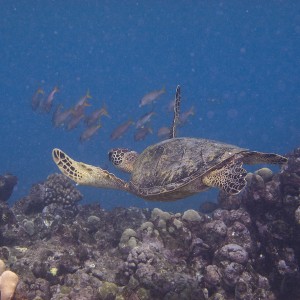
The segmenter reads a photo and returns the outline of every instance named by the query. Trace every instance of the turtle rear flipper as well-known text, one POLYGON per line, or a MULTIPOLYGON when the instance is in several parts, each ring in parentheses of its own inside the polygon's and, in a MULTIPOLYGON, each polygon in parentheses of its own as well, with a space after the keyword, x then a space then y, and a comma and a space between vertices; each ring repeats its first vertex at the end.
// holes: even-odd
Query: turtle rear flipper
POLYGON ((223 166, 219 169, 214 170, 205 175, 202 180, 205 185, 212 187, 216 187, 220 188, 229 194, 237 194, 245 187, 246 183, 245 177, 247 174, 246 170, 242 168, 242 162, 232 162, 223 166))
POLYGON ((271 153, 266 153, 254 151, 246 151, 241 154, 243 154, 242 159, 243 163, 251 165, 252 164, 282 164, 287 162, 289 160, 285 157, 277 154, 271 153))
POLYGON ((77 183, 77 184, 91 186, 105 188, 119 189, 123 190, 127 190, 127 184, 121 179, 117 177, 113 174, 107 171, 97 167, 80 162, 75 161, 66 154, 62 150, 55 148, 52 152, 53 159, 56 164, 62 173, 77 183))

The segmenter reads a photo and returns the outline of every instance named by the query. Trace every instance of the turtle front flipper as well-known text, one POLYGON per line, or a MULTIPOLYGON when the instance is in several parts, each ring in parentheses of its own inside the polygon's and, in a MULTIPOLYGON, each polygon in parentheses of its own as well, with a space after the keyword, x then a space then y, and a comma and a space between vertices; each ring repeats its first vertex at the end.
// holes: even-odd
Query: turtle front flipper
POLYGON ((77 183, 77 184, 91 186, 102 188, 107 188, 116 189, 127 190, 127 184, 121 179, 117 177, 113 174, 107 171, 97 167, 80 162, 75 161, 66 154, 62 150, 55 148, 52 152, 53 159, 56 164, 62 173, 77 183))
POLYGON ((237 194, 245 187, 246 183, 245 178, 247 174, 246 170, 242 168, 242 162, 234 162, 224 165, 220 168, 211 171, 206 174, 202 180, 204 184, 210 187, 217 187, 223 190, 229 194, 237 194))

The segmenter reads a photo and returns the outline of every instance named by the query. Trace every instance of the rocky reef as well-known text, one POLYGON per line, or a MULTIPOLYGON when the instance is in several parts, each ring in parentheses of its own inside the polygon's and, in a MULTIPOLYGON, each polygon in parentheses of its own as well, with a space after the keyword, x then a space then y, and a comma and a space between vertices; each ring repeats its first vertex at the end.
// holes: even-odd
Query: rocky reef
POLYGON ((5 206, 6 211, 0 222, 0 257, 9 269, 20 276, 14 296, 14 300, 27 299, 42 300, 117 299, 135 300, 158 299, 232 300, 257 299, 265 300, 288 299, 300 299, 300 274, 299 270, 300 248, 300 148, 289 155, 289 162, 276 174, 265 168, 247 176, 248 185, 239 195, 231 196, 220 193, 217 208, 210 214, 204 214, 199 211, 191 210, 176 214, 163 211, 158 208, 151 210, 135 208, 117 208, 108 212, 97 205, 79 205, 82 195, 66 177, 56 174, 50 175, 46 181, 33 186, 28 196, 21 199, 11 207, 5 206))
POLYGON ((11 174, 3 174, 5 175, 0 175, 0 201, 3 202, 7 201, 11 195, 15 186, 17 183, 17 177, 11 174))

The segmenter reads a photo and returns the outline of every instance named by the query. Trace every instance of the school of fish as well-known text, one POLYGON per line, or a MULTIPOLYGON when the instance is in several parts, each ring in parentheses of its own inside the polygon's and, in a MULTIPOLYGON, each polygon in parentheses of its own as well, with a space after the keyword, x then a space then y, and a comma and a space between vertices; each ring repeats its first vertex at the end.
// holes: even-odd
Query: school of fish
MULTIPOLYGON (((81 143, 86 142, 96 135, 102 126, 102 117, 112 118, 108 112, 106 104, 103 104, 102 107, 96 107, 95 101, 91 101, 92 97, 89 90, 74 103, 71 107, 65 108, 62 103, 59 103, 59 89, 56 85, 48 94, 43 88, 39 87, 34 93, 31 100, 31 107, 34 112, 42 114, 48 114, 52 113, 52 125, 56 128, 62 128, 67 131, 71 131, 78 127, 82 129, 79 139, 81 143)), ((112 141, 120 139, 128 132, 130 128, 134 128, 133 140, 137 142, 144 140, 149 134, 153 134, 153 130, 151 125, 152 119, 155 119, 157 114, 154 110, 154 103, 166 93, 165 87, 145 94, 139 101, 139 108, 144 109, 152 105, 151 110, 143 113, 136 120, 130 119, 124 120, 111 132, 110 137, 112 141)), ((183 112, 179 121, 180 127, 186 123, 190 116, 194 115, 194 108, 192 107, 187 111, 183 112)), ((164 126, 157 130, 157 137, 161 139, 168 137, 170 133, 170 127, 164 126)), ((166 111, 171 111, 175 101, 171 100, 167 107, 166 111)))

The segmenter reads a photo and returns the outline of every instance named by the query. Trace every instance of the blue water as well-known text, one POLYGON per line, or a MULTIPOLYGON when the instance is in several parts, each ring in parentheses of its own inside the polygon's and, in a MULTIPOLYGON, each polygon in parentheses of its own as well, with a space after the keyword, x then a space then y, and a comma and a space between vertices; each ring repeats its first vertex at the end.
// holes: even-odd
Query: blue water
MULTIPOLYGON (((10 172, 18 176, 19 183, 10 201, 12 203, 28 193, 31 185, 45 179, 50 174, 58 171, 51 158, 51 148, 59 147, 78 160, 92 164, 104 166, 115 172, 107 159, 107 151, 113 147, 128 147, 141 152, 147 145, 158 141, 156 134, 158 127, 171 125, 172 115, 165 110, 174 96, 176 85, 180 83, 182 91, 182 111, 194 105, 196 113, 178 133, 182 136, 189 136, 210 138, 257 150, 285 154, 300 145, 300 1, 294 1, 191 1, 33 1, 2 1, 0 13, 0 53, 1 61, 0 84, 1 97, 0 106, 1 133, 0 152, 0 173, 10 172), (89 89, 93 97, 88 112, 101 107, 104 101, 112 118, 103 120, 103 127, 94 138, 83 144, 79 143, 79 137, 83 129, 83 125, 70 132, 52 127, 51 115, 39 114, 32 111, 30 104, 33 94, 40 85, 49 93, 57 85, 60 89, 54 102, 70 108, 89 89), (159 99, 153 108, 157 113, 151 122, 154 133, 141 142, 133 141, 133 128, 121 139, 111 142, 109 136, 114 128, 128 119, 136 120, 139 116, 151 110, 152 106, 139 108, 138 104, 143 94, 166 86, 167 93, 159 99)), ((85 196, 84 202, 99 202, 105 208, 124 206, 159 207, 175 211, 197 207, 202 200, 214 200, 216 192, 203 193, 192 198, 170 204, 147 202, 131 195, 117 191, 80 187, 85 196)), ((116 171, 119 176, 127 176, 116 171)))

